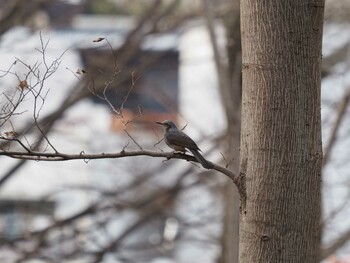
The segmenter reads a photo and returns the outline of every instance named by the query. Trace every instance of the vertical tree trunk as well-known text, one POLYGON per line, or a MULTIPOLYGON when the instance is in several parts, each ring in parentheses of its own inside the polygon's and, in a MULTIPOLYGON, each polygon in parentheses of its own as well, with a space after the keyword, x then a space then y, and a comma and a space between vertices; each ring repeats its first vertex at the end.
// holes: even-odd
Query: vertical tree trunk
MULTIPOLYGON (((241 103, 241 54, 240 37, 239 0, 225 0, 226 4, 230 7, 230 12, 225 12, 221 18, 226 32, 227 49, 226 50, 228 57, 228 65, 221 59, 214 27, 214 1, 210 0, 204 1, 204 16, 207 22, 208 31, 212 45, 215 64, 218 75, 219 89, 227 120, 227 135, 223 142, 228 146, 225 150, 224 155, 230 162, 230 169, 237 174, 239 169, 239 158, 241 103)), ((239 251, 239 195, 237 187, 233 185, 231 180, 228 180, 223 188, 223 196, 225 204, 225 211, 223 223, 222 248, 222 253, 218 263, 237 263, 239 251)))
POLYGON ((240 263, 283 262, 318 262, 320 237, 320 176, 322 155, 321 142, 320 97, 320 74, 322 31, 324 0, 241 0, 241 7, 243 78, 241 154, 240 164, 241 174, 245 176, 245 194, 242 198, 240 241, 240 263))
MULTIPOLYGON (((230 169, 237 174, 239 170, 239 158, 241 118, 241 58, 240 19, 239 0, 229 0, 231 11, 226 14, 223 19, 226 33, 227 45, 228 63, 227 86, 219 86, 227 120, 227 138, 225 139, 228 146, 227 151, 224 153, 227 159, 231 161, 230 169)), ((240 198, 236 186, 232 182, 228 181, 224 189, 224 197, 226 202, 225 215, 223 223, 223 250, 221 263, 238 263, 239 245, 239 206, 240 198)))

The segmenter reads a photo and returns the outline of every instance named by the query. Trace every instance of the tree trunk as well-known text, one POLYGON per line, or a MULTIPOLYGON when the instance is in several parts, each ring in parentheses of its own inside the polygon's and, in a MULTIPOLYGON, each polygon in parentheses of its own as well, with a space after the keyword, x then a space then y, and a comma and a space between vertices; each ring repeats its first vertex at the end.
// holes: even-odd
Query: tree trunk
POLYGON ((320 80, 322 29, 324 6, 324 0, 242 0, 241 5, 242 53, 243 68, 242 125, 240 171, 245 178, 241 203, 240 256, 240 263, 291 262, 318 262, 320 239, 320 195, 322 150, 321 145, 320 96, 320 80))
MULTIPOLYGON (((227 12, 223 19, 227 38, 228 72, 225 86, 221 85, 220 90, 227 120, 227 137, 225 140, 228 147, 224 154, 227 160, 231 160, 230 169, 237 174, 239 169, 239 158, 241 118, 241 95, 242 91, 241 86, 241 58, 240 19, 239 0, 229 0, 231 11, 227 12)), ((226 204, 225 213, 223 224, 223 251, 220 263, 238 263, 239 245, 239 202, 240 198, 237 188, 228 180, 223 192, 226 204)))
MULTIPOLYGON (((228 55, 228 65, 221 59, 219 47, 215 33, 213 7, 215 3, 211 0, 207 0, 203 2, 204 4, 204 17, 207 22, 207 27, 213 50, 213 54, 217 73, 222 102, 226 114, 227 122, 227 135, 223 140, 224 145, 227 145, 224 154, 227 161, 230 161, 230 169, 237 174, 239 169, 239 158, 241 102, 241 57, 239 11, 239 0, 226 0, 227 4, 230 8, 230 12, 225 12, 221 18, 225 28, 227 40, 226 51, 228 55)), ((219 263, 238 263, 239 241, 239 195, 237 187, 233 184, 231 180, 227 180, 226 184, 223 187, 223 197, 225 204, 225 212, 223 221, 222 252, 219 263)))

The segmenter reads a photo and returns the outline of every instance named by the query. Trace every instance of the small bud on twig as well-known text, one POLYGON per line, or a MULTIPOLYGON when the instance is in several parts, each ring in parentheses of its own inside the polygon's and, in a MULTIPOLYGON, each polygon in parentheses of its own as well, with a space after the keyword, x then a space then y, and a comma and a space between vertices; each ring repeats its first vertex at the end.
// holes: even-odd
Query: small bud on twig
POLYGON ((95 42, 100 42, 104 40, 105 38, 100 37, 94 40, 92 41, 95 42))
POLYGON ((82 75, 80 74, 86 74, 87 72, 87 71, 83 69, 79 69, 79 68, 76 70, 76 74, 82 75))

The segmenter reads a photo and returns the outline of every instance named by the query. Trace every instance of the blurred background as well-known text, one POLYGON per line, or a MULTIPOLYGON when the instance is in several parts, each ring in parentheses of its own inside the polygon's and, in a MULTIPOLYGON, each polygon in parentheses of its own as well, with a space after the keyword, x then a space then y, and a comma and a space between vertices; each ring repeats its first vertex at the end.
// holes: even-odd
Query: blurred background
MULTIPOLYGON (((127 0, 51 0, 13 1, 0 0, 0 151, 33 149, 46 152, 79 153, 105 153, 144 149, 171 151, 163 142, 163 130, 154 122, 168 119, 173 121, 196 141, 206 158, 238 173, 241 89, 241 59, 239 13, 239 2, 235 0, 127 0), (10 139, 14 132, 23 145, 10 139)), ((234 185, 223 175, 206 170, 191 162, 147 157, 53 162, 19 160, 0 156, 0 262, 76 262, 227 263, 237 263, 239 207, 239 200, 234 185)), ((346 0, 329 0, 326 4, 322 77, 322 107, 324 156, 323 171, 323 236, 322 261, 327 262, 350 263, 350 138, 349 105, 350 95, 350 2, 346 0)))

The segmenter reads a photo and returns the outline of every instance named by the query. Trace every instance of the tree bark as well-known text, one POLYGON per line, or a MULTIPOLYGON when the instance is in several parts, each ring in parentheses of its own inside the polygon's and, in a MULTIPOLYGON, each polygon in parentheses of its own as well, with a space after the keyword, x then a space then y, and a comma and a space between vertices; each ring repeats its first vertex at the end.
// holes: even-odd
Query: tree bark
POLYGON ((319 262, 320 231, 320 195, 322 154, 321 141, 320 97, 322 29, 324 8, 324 0, 265 0, 243 0, 241 4, 242 56, 243 65, 242 124, 240 170, 245 182, 241 203, 240 256, 240 263, 260 262, 319 262))

